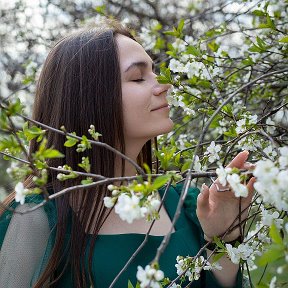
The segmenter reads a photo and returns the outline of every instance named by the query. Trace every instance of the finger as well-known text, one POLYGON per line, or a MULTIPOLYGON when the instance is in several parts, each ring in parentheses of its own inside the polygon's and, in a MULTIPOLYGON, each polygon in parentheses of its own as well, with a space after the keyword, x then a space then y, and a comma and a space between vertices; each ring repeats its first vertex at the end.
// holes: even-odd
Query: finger
POLYGON ((254 183, 256 182, 256 178, 254 177, 252 177, 249 181, 247 185, 247 186, 249 193, 253 194, 254 188, 254 183))
POLYGON ((202 211, 204 214, 206 209, 207 210, 209 206, 209 187, 204 183, 201 188, 201 192, 198 196, 197 201, 197 214, 199 214, 200 212, 200 216, 202 211))
POLYGON ((243 169, 248 170, 254 170, 256 166, 255 164, 249 162, 245 162, 243 165, 243 169))
POLYGON ((245 151, 240 152, 227 166, 227 167, 231 168, 235 167, 236 168, 243 168, 243 166, 249 155, 249 152, 245 150, 245 151))

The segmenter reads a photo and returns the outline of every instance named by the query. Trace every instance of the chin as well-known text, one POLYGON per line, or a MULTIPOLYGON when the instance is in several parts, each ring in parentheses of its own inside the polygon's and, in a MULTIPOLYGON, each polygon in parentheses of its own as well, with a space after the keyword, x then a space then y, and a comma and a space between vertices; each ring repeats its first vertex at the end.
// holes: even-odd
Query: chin
POLYGON ((159 129, 159 133, 155 133, 156 135, 154 137, 164 134, 171 132, 173 130, 174 124, 172 120, 171 119, 167 119, 169 120, 159 129))

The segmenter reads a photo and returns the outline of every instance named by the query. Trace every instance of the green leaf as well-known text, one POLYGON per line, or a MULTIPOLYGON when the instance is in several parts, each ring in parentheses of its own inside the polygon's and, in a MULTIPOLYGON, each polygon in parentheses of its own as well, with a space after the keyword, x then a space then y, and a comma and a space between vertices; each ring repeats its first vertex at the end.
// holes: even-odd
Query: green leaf
POLYGON ((227 254, 224 252, 220 252, 222 253, 217 253, 213 254, 212 259, 212 263, 214 263, 218 261, 224 256, 227 254))
POLYGON ((21 103, 19 99, 18 99, 14 102, 10 102, 6 110, 7 115, 10 116, 16 115, 17 113, 21 113, 22 109, 23 109, 23 105, 21 103))
POLYGON ((201 53, 199 49, 198 49, 194 46, 188 46, 186 50, 187 55, 188 54, 192 54, 192 55, 197 57, 201 56, 201 53))
POLYGON ((266 17, 267 25, 272 29, 276 29, 274 22, 271 18, 269 14, 267 13, 266 17))
MULTIPOLYGON (((72 147, 78 143, 79 141, 79 140, 75 138, 70 136, 66 136, 67 139, 65 143, 64 144, 65 147, 72 147)), ((75 132, 71 132, 73 133, 69 133, 76 136, 76 133, 75 132)))
POLYGON ((177 30, 181 35, 184 27, 185 22, 184 19, 181 19, 178 25, 177 30))
POLYGON ((100 14, 101 15, 105 15, 106 5, 99 5, 101 6, 97 6, 94 8, 96 12, 100 14))
POLYGON ((270 229, 269 234, 271 238, 274 243, 282 245, 283 244, 283 240, 281 236, 279 231, 276 226, 275 223, 271 223, 273 224, 270 227, 270 229))
POLYGON ((147 174, 151 174, 151 170, 149 166, 145 163, 144 162, 143 167, 145 170, 147 174))
POLYGON ((80 182, 82 183, 80 184, 84 185, 93 183, 93 179, 89 177, 88 177, 80 182))
POLYGON ((269 246, 269 250, 268 250, 259 258, 257 262, 259 266, 264 266, 269 263, 273 262, 282 257, 284 257, 284 251, 283 246, 277 244, 273 244, 269 246))
POLYGON ((280 39, 278 41, 282 43, 288 43, 288 36, 285 36, 280 39))
POLYGON ((134 287, 131 282, 132 281, 128 280, 128 287, 126 288, 134 288, 134 287))
POLYGON ((78 166, 80 167, 88 173, 89 173, 91 169, 91 165, 89 159, 89 157, 82 157, 82 163, 79 163, 78 166))
POLYGON ((154 181, 152 185, 152 189, 158 190, 156 189, 158 189, 167 183, 167 182, 171 177, 172 176, 165 174, 167 175, 164 175, 157 177, 154 181))
POLYGON ((44 133, 45 135, 46 130, 42 130, 42 129, 36 126, 31 126, 33 127, 28 128, 28 124, 27 121, 24 125, 23 131, 25 136, 27 139, 29 141, 35 138, 37 138, 37 142, 40 142, 43 138, 44 133))
POLYGON ((225 246, 218 237, 215 236, 213 239, 213 243, 214 241, 218 247, 226 250, 226 247, 225 246))
POLYGON ((182 173, 189 169, 191 165, 192 161, 193 160, 189 159, 188 160, 187 159, 181 168, 181 171, 182 173))
POLYGON ((217 41, 213 41, 209 43, 208 42, 208 47, 212 50, 210 51, 216 52, 217 52, 217 51, 219 47, 219 45, 215 42, 217 41))
POLYGON ((256 16, 266 16, 266 12, 259 10, 254 10, 252 13, 256 16))
POLYGON ((63 154, 59 151, 55 149, 51 149, 49 148, 45 150, 42 154, 43 157, 46 158, 61 158, 65 157, 64 154, 63 154))

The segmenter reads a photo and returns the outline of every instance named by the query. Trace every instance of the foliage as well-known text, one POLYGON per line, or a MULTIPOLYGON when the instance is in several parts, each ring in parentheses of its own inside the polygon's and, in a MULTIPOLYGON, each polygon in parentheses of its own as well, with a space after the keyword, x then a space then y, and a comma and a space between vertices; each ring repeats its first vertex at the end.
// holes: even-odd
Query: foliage
MULTIPOLYGON (((45 134, 48 129, 30 122, 28 109, 21 104, 31 102, 35 79, 39 66, 43 59, 41 50, 45 50, 51 41, 66 33, 67 27, 76 27, 97 20, 105 15, 116 15, 125 22, 134 23, 133 28, 139 32, 143 44, 155 60, 159 74, 158 79, 159 83, 171 83, 174 87, 169 96, 172 117, 175 123, 174 131, 159 138, 159 147, 155 154, 160 161, 161 175, 147 170, 136 177, 129 179, 129 185, 111 186, 112 197, 106 198, 105 205, 110 208, 117 205, 120 218, 129 222, 142 217, 152 220, 157 219, 160 202, 155 192, 160 186, 190 175, 195 183, 210 179, 212 183, 216 176, 232 188, 237 196, 245 196, 244 185, 252 174, 257 177, 256 192, 243 228, 244 242, 234 247, 223 244, 220 239, 214 239, 216 246, 214 253, 216 262, 226 253, 234 263, 240 263, 248 276, 251 287, 281 287, 287 286, 288 258, 288 194, 287 190, 288 152, 287 142, 288 118, 287 59, 288 49, 287 23, 288 1, 216 1, 154 1, 133 1, 107 1, 96 7, 85 1, 80 5, 68 0, 70 9, 66 8, 60 23, 45 21, 51 16, 40 9, 43 16, 41 29, 32 29, 28 18, 25 26, 19 15, 29 15, 29 5, 23 1, 19 1, 2 11, 1 25, 7 25, 7 31, 17 31, 17 42, 30 49, 18 48, 13 68, 10 60, 14 57, 9 49, 12 39, 8 33, 1 35, 4 45, 1 60, 6 73, 0 91, 1 104, 0 109, 0 152, 12 163, 7 172, 16 182, 19 201, 24 202, 26 194, 44 192, 47 179, 47 169, 58 170, 58 180, 63 181, 81 176, 86 178, 80 183, 85 187, 106 180, 107 185, 115 180, 90 174, 90 159, 84 156, 77 172, 67 165, 60 167, 49 167, 46 159, 65 156, 51 147, 47 147, 45 134), (241 150, 251 151, 249 161, 256 165, 254 172, 224 169, 228 161, 241 150), (19 184, 29 174, 35 175, 33 179, 37 189, 27 190, 19 184), (34 138, 40 143, 38 151, 29 159, 27 152, 28 142, 34 138), (129 206, 129 213, 123 208, 129 206)), ((65 133, 67 140, 64 145, 78 153, 97 145, 101 145, 101 136, 92 125, 85 136, 66 132, 64 127, 53 127, 55 133, 65 133)), ((195 281, 201 269, 213 265, 201 258, 200 253, 194 257, 179 256, 177 263, 181 280, 195 281)), ((165 286, 176 287, 171 280, 163 279, 156 255, 154 263, 145 270, 141 267, 139 277, 165 286)), ((45 7, 63 13, 64 8, 60 1, 47 1, 45 7)), ((132 282, 127 287, 133 287, 132 282)))

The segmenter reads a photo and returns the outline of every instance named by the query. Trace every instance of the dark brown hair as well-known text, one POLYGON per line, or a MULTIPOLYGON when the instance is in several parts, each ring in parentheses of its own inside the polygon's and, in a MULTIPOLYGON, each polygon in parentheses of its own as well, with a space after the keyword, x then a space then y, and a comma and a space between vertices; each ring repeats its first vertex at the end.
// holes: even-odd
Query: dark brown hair
MULTIPOLYGON (((125 146, 123 132, 122 98, 121 91, 121 78, 117 46, 115 39, 116 34, 122 34, 135 40, 129 31, 118 23, 114 21, 107 20, 96 27, 82 29, 60 40, 52 49, 45 62, 38 82, 33 113, 33 119, 55 128, 59 128, 64 125, 67 132, 76 132, 78 136, 87 135, 90 124, 94 125, 96 131, 102 134, 101 140, 125 153, 125 146)), ((65 257, 65 263, 71 266, 74 287, 86 287, 94 284, 91 269, 92 250, 99 230, 107 211, 103 204, 103 199, 108 192, 105 186, 98 186, 95 188, 78 190, 56 199, 57 217, 56 237, 53 250, 47 266, 34 287, 42 287, 57 280, 63 272, 63 253, 65 257), (85 272, 85 251, 88 241, 87 231, 93 231, 93 239, 89 254, 89 270, 85 272), (71 233, 68 245, 64 238, 66 233, 71 233), (78 208, 71 210, 71 206, 78 208), (71 226, 71 231, 66 230, 71 226)), ((83 156, 89 157, 91 165, 91 172, 108 177, 114 177, 115 155, 106 149, 94 146, 82 153, 78 153, 72 148, 64 147, 65 136, 49 131, 47 133, 48 147, 52 146, 64 154, 66 158, 49 160, 49 166, 57 167, 66 164, 77 170, 83 156)), ((55 173, 50 170, 49 181, 50 191, 56 192, 68 186, 79 184, 79 179, 62 182, 58 181, 55 173)), ((139 159, 151 166, 151 143, 149 140, 140 152, 139 159)), ((31 155, 38 149, 38 142, 32 141, 30 148, 31 155)))

